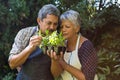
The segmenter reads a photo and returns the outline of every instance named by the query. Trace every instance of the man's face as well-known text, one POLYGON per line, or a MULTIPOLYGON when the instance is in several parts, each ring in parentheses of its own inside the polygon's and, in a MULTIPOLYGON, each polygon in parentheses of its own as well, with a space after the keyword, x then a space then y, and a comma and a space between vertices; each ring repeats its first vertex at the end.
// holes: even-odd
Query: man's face
POLYGON ((40 29, 43 34, 44 34, 46 30, 49 30, 51 32, 55 31, 58 25, 58 17, 54 15, 49 15, 49 14, 45 17, 47 18, 45 18, 42 20, 41 21, 38 17, 38 21, 37 19, 39 26, 40 24, 40 29))

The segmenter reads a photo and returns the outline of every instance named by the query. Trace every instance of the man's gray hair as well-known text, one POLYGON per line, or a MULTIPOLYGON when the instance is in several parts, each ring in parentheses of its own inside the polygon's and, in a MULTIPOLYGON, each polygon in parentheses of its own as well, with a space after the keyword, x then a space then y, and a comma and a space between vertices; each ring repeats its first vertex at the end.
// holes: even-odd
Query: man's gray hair
POLYGON ((81 26, 81 19, 80 15, 77 11, 71 10, 69 10, 65 12, 60 16, 60 20, 69 20, 70 21, 77 26, 81 26))
POLYGON ((51 15, 51 14, 59 17, 60 13, 60 12, 57 8, 57 7, 51 4, 46 4, 48 5, 44 5, 39 11, 38 16, 38 19, 39 17, 42 21, 45 17, 46 19, 47 14, 51 15))

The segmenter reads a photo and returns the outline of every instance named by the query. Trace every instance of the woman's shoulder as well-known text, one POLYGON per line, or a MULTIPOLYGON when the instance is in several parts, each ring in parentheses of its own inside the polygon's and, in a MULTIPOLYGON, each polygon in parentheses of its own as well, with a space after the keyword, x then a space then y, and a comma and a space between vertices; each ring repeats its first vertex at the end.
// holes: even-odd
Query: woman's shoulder
POLYGON ((93 48, 93 43, 89 40, 88 39, 86 40, 82 43, 80 48, 93 48))
POLYGON ((92 42, 88 39, 84 41, 83 44, 84 45, 89 46, 93 46, 92 42))
POLYGON ((92 45, 92 42, 90 40, 83 36, 81 36, 80 39, 79 44, 79 48, 80 48, 84 45, 92 45))
POLYGON ((81 35, 80 43, 79 50, 82 49, 90 49, 94 48, 93 43, 88 39, 82 36, 81 35))
POLYGON ((87 40, 84 41, 81 46, 78 50, 78 54, 80 58, 80 56, 85 56, 85 54, 87 58, 88 55, 94 55, 96 52, 94 47, 91 41, 87 39, 87 40))

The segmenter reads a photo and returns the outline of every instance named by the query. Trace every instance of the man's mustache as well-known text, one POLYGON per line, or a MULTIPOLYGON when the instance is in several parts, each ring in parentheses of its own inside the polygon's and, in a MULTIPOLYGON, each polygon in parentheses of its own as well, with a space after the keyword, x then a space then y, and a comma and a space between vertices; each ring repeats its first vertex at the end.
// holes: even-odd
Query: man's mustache
POLYGON ((49 30, 49 33, 51 33, 55 31, 56 30, 49 30))

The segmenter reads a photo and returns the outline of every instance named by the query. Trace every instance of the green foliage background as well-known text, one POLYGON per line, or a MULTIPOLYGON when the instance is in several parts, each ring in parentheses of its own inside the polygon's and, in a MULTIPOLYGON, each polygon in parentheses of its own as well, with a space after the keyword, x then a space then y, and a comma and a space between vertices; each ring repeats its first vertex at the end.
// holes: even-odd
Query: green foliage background
POLYGON ((120 36, 119 38, 120 32, 120 4, 117 3, 117 0, 116 1, 115 3, 110 0, 105 5, 105 1, 107 0, 91 0, 91 3, 90 0, 41 0, 0 0, 0 62, 0 80, 14 80, 16 76, 16 70, 12 70, 9 68, 8 61, 9 52, 12 46, 13 41, 16 34, 20 29, 25 27, 37 25, 36 18, 37 18, 37 14, 40 8, 45 4, 51 3, 57 6, 61 12, 62 13, 67 10, 72 9, 73 9, 79 12, 81 16, 82 20, 82 22, 81 33, 93 42, 97 51, 99 61, 98 62, 98 67, 97 71, 99 78, 99 80, 118 80, 120 77, 120 36), (95 5, 96 3, 98 3, 100 4, 95 7, 95 5))

